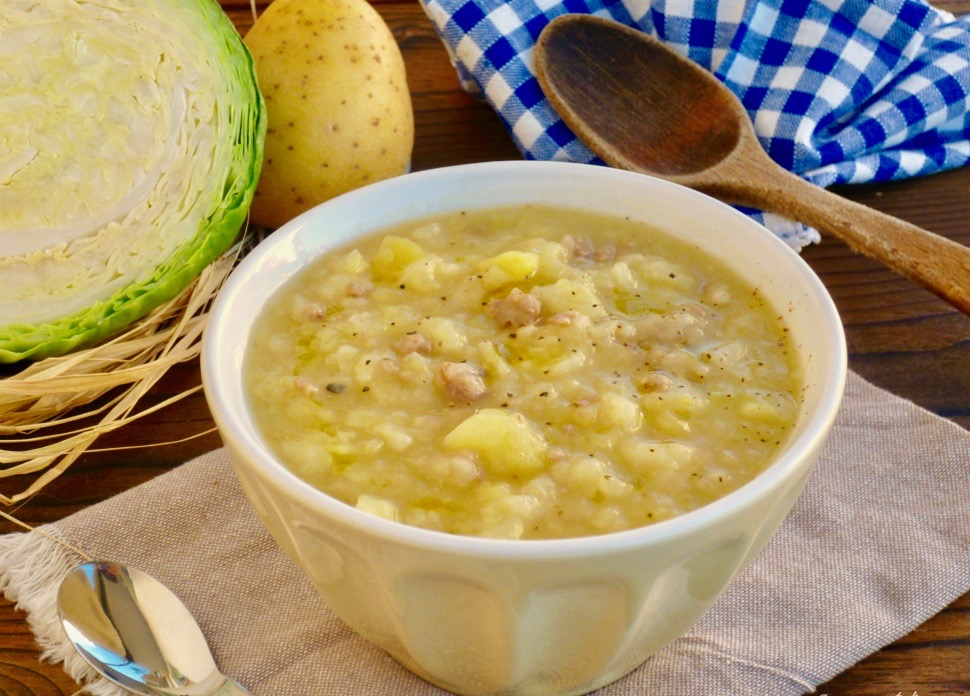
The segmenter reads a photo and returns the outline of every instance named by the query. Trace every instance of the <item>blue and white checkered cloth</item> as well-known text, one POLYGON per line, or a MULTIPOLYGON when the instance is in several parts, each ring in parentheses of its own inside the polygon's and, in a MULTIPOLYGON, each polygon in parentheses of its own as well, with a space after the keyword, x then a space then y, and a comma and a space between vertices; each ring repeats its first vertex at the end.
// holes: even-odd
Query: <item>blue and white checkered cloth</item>
MULTIPOLYGON (((561 121, 544 96, 532 68, 532 49, 541 30, 555 16, 571 12, 603 15, 652 34, 715 74, 741 99, 767 152, 779 164, 821 186, 891 180, 927 174, 968 164, 970 155, 970 18, 957 19, 919 0, 703 0, 421 0, 445 44, 466 90, 483 96, 499 114, 524 156, 531 159, 600 162, 561 121)), ((818 238, 816 232, 776 217, 749 211, 797 248, 818 238)))

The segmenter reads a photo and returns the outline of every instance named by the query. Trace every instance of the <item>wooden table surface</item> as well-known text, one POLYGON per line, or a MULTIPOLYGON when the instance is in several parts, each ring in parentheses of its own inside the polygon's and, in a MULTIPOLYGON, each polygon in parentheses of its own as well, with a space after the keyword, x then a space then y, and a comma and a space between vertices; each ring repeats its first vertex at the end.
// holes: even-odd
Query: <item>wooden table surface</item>
MULTIPOLYGON (((846 327, 851 368, 872 382, 970 429, 970 320, 930 294, 847 249, 846 245, 828 239, 802 253, 833 295, 846 327)), ((462 92, 442 45, 417 0, 377 0, 373 2, 387 21, 404 52, 417 123, 412 168, 419 170, 461 163, 521 158, 504 128, 490 108, 462 92)), ((99 440, 94 446, 103 451, 87 453, 51 485, 11 512, 32 525, 54 521, 151 478, 222 444, 213 432, 175 444, 157 445, 211 430, 212 422, 202 395, 198 393, 99 440), (140 447, 119 452, 118 447, 140 447)), ((970 592, 918 628, 819 688, 819 694, 865 696, 970 694, 970 592)), ((970 167, 929 177, 899 183, 840 188, 841 194, 970 246, 970 167)), ((78 686, 57 665, 43 664, 22 612, 0 599, 0 696, 52 696, 76 693, 78 686)), ((197 360, 173 369, 144 400, 146 407, 200 383, 197 360)), ((222 0, 223 6, 243 34, 253 22, 247 0, 222 0)), ((937 5, 958 14, 970 11, 970 0, 941 2, 937 5)), ((18 531, 11 524, 0 521, 0 532, 18 531)), ((12 481, 18 491, 27 485, 12 481)))

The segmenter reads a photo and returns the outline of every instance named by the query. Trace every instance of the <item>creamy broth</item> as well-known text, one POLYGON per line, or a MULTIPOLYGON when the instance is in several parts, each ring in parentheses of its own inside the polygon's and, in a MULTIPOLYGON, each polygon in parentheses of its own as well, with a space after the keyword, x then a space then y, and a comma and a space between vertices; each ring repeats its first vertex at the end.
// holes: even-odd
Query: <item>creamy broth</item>
POLYGON ((517 539, 576 537, 644 526, 701 507, 748 482, 764 468, 789 436, 799 408, 801 373, 783 319, 752 287, 701 251, 638 222, 574 210, 528 207, 457 213, 386 230, 327 254, 271 299, 256 325, 246 356, 245 387, 260 430, 277 456, 301 478, 350 506, 406 524, 458 534, 517 539))

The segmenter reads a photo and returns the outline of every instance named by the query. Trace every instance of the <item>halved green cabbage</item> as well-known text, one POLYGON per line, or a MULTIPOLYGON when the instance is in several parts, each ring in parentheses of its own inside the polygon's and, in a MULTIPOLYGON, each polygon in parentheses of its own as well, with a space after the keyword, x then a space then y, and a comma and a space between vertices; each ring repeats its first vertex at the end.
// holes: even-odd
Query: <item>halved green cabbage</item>
POLYGON ((227 16, 214 0, 3 0, 0 15, 0 363, 58 355, 92 343, 130 324, 183 290, 213 260, 231 246, 245 220, 259 173, 266 123, 251 58, 227 16))

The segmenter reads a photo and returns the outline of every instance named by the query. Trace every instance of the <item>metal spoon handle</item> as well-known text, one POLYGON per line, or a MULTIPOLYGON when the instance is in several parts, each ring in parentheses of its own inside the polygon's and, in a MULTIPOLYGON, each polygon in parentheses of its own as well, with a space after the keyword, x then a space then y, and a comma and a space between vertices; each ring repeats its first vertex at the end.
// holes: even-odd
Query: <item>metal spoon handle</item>
POLYGON ((252 696, 250 691, 247 690, 233 680, 227 678, 226 682, 215 692, 211 696, 252 696))

